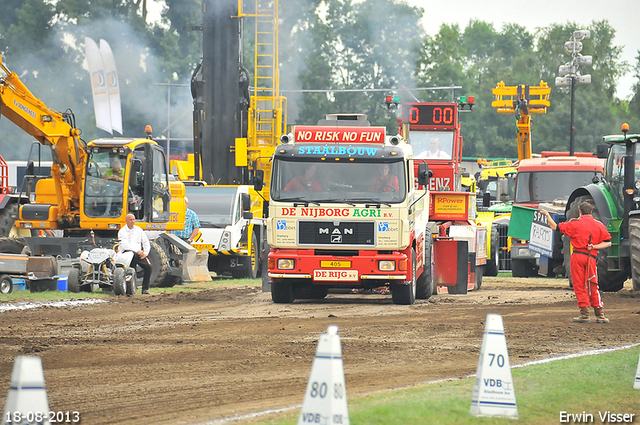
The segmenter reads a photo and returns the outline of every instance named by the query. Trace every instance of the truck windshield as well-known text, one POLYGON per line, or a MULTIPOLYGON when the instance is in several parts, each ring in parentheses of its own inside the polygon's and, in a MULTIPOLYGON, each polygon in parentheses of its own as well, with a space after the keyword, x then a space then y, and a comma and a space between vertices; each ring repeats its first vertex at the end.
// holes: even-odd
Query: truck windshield
POLYGON ((368 162, 306 162, 296 161, 275 157, 272 170, 271 196, 275 201, 295 202, 325 202, 347 203, 360 202, 399 203, 404 201, 407 191, 406 180, 406 171, 402 161, 368 162))
POLYGON ((213 186, 208 187, 186 186, 186 193, 189 200, 189 208, 193 210, 197 214, 202 227, 225 227, 235 222, 234 217, 234 206, 236 202, 236 196, 237 188, 233 187, 213 186))
POLYGON ((453 153, 453 131, 425 131, 411 130, 410 135, 410 142, 415 153, 415 158, 428 159, 440 159, 451 160, 453 153))
POLYGON ((546 171, 518 172, 517 177, 515 193, 515 203, 538 203, 551 202, 555 200, 567 200, 574 189, 590 184, 594 175, 594 171, 587 171, 583 170, 574 172, 562 171, 546 171))
POLYGON ((125 176, 125 167, 127 163, 127 159, 126 154, 120 154, 109 151, 90 152, 87 162, 85 185, 84 212, 89 217, 118 217, 122 215, 123 195, 123 191, 125 176))

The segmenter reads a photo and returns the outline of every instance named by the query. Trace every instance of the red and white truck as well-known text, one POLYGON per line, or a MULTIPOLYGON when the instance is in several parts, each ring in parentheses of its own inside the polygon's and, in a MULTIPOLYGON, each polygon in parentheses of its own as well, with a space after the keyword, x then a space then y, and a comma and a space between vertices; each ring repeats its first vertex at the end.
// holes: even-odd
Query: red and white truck
MULTIPOLYGON (((273 302, 290 303, 297 299, 324 298, 331 288, 372 289, 386 287, 391 289, 393 303, 410 305, 417 299, 426 299, 434 293, 434 283, 451 287, 453 292, 466 292, 468 272, 467 233, 457 240, 452 237, 442 238, 442 244, 431 236, 439 230, 429 216, 447 209, 458 211, 460 198, 437 199, 436 209, 431 208, 428 188, 429 171, 425 160, 414 160, 412 146, 400 136, 387 136, 384 127, 371 127, 363 114, 331 114, 317 126, 296 126, 292 135, 282 137, 282 144, 276 147, 272 162, 269 213, 267 220, 267 239, 271 248, 268 257, 268 270, 273 302)), ((462 210, 468 209, 468 202, 464 198, 462 210)))
POLYGON ((461 183, 465 174, 461 166, 463 141, 459 119, 460 111, 470 112, 474 102, 473 96, 456 102, 446 103, 402 103, 402 116, 399 120, 399 134, 407 135, 414 151, 416 166, 422 162, 426 162, 432 174, 429 184, 430 208, 429 220, 434 246, 434 264, 446 264, 449 253, 445 247, 449 240, 461 241, 466 240, 468 257, 467 289, 461 284, 457 287, 448 287, 444 284, 449 278, 439 274, 448 273, 444 267, 435 267, 435 287, 453 294, 480 288, 489 253, 497 254, 497 250, 491 248, 498 245, 498 235, 495 229, 491 238, 493 217, 478 219, 477 214, 475 186, 471 191, 461 183))

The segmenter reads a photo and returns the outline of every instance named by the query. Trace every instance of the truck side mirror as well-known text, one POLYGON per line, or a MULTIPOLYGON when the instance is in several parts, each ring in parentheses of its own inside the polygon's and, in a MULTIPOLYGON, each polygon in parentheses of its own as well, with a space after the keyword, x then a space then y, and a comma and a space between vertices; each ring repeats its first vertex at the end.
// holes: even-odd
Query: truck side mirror
POLYGON ((597 145, 597 150, 596 154, 597 158, 604 159, 602 158, 606 159, 609 155, 610 145, 605 143, 603 143, 597 145))
POLYGON ((255 170, 253 180, 254 191, 258 192, 262 190, 264 186, 264 171, 262 170, 255 170))
POLYGON ((418 167, 418 185, 423 186, 424 186, 428 185, 429 179, 432 177, 433 173, 428 169, 428 165, 425 163, 420 163, 418 167))

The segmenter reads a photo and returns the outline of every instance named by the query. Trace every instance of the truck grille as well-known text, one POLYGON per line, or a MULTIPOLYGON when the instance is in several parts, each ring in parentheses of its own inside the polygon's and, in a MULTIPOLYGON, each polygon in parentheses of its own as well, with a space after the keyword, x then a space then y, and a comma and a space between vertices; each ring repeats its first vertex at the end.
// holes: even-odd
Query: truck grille
POLYGON ((303 245, 326 246, 358 246, 371 247, 375 246, 375 222, 351 221, 298 221, 298 244, 303 245))

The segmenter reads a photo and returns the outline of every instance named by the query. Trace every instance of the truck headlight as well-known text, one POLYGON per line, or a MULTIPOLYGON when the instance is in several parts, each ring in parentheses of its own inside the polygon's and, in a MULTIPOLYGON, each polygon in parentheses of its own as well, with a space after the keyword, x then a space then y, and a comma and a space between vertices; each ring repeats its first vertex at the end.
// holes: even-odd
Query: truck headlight
POLYGON ((230 250, 231 248, 231 243, 230 245, 231 238, 231 234, 229 231, 225 231, 222 235, 220 240, 218 249, 221 250, 230 250))
POLYGON ((293 259, 278 259, 277 262, 277 269, 284 270, 293 270, 295 266, 295 260, 293 259))
POLYGON ((396 262, 392 260, 380 260, 378 263, 378 267, 379 271, 384 271, 388 272, 395 271, 396 269, 396 262))
POLYGON ((21 226, 24 228, 33 228, 33 224, 31 223, 21 223, 21 226))

